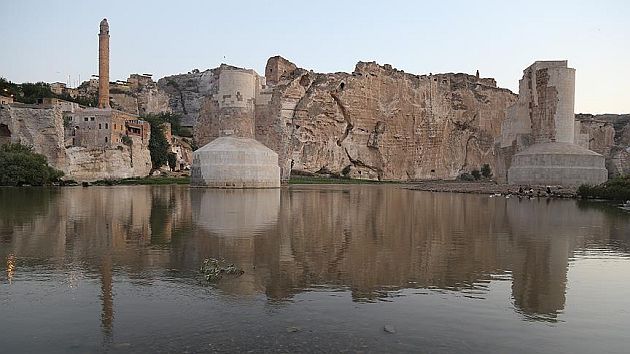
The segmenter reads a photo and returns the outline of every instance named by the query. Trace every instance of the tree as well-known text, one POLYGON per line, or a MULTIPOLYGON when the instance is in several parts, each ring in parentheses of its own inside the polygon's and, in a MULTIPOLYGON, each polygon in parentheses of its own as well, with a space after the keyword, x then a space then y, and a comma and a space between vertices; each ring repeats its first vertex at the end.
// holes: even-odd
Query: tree
POLYGON ((0 77, 0 94, 8 97, 12 97, 17 100, 17 98, 21 97, 22 93, 20 87, 16 84, 6 80, 5 78, 0 77))
POLYGON ((145 119, 147 120, 151 119, 152 121, 156 121, 160 123, 170 123, 171 127, 171 134, 178 136, 182 133, 181 120, 181 116, 177 114, 168 112, 162 112, 156 114, 152 113, 144 115, 145 119))
POLYGON ((483 164, 481 168, 481 174, 482 174, 484 178, 488 178, 492 177, 492 173, 491 168, 489 165, 490 164, 483 164))
POLYGON ((168 154, 170 149, 170 145, 166 138, 162 129, 162 124, 165 123, 155 116, 150 115, 142 118, 151 124, 151 135, 149 141, 149 147, 152 164, 152 169, 155 170, 168 163, 168 154))
POLYGON ((481 176, 480 171, 476 169, 473 169, 471 172, 471 174, 474 178, 475 180, 479 180, 481 176))
POLYGON ((18 144, 7 144, 0 147, 0 185, 9 186, 34 185, 46 185, 59 180, 63 176, 63 172, 50 167, 45 156, 33 152, 31 147, 18 144))
POLYGON ((175 153, 171 152, 170 151, 167 155, 168 164, 171 171, 174 171, 176 167, 177 160, 177 156, 175 153))
POLYGON ((48 84, 43 82, 39 82, 35 83, 25 83, 21 84, 21 88, 24 96, 20 99, 24 103, 37 103, 38 99, 43 98, 48 98, 55 97, 48 84))

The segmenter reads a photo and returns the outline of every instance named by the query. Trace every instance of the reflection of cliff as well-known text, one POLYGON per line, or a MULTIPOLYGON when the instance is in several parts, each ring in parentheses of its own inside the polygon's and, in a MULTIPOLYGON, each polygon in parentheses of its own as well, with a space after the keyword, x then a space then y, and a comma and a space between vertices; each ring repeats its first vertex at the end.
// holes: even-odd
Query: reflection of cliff
POLYGON ((19 275, 26 263, 42 263, 62 269, 69 264, 77 264, 101 282, 102 326, 104 334, 111 337, 114 326, 116 277, 123 273, 148 285, 166 274, 168 280, 191 282, 205 257, 222 258, 243 268, 245 275, 234 279, 224 279, 213 285, 223 293, 242 295, 266 294, 270 300, 285 300, 306 289, 323 285, 350 289, 355 302, 390 296, 391 292, 403 288, 444 289, 463 293, 467 296, 482 296, 492 276, 511 274, 513 299, 516 309, 530 318, 552 320, 564 309, 568 264, 573 253, 589 246, 612 247, 614 252, 629 252, 620 245, 630 244, 630 222, 625 214, 617 214, 572 201, 537 201, 496 198, 478 195, 448 194, 409 191, 396 186, 357 186, 293 186, 288 189, 234 191, 160 187, 68 188, 53 190, 0 189, 0 256, 8 266, 0 277, 19 275), (11 205, 8 201, 20 198, 23 202, 11 205))
MULTIPOLYGON (((260 227, 248 237, 241 232, 238 239, 228 238, 218 229, 202 236, 204 230, 199 230, 196 237, 206 244, 204 251, 214 257, 224 257, 245 266, 254 276, 246 281, 250 286, 238 289, 239 279, 217 285, 228 292, 249 293, 257 289, 273 299, 285 299, 305 289, 322 284, 349 287, 355 299, 361 301, 387 295, 389 291, 409 287, 446 289, 480 294, 494 274, 512 274, 514 303, 518 311, 534 319, 552 320, 564 309, 567 273, 569 258, 574 250, 590 242, 606 242, 610 232, 593 232, 592 225, 605 225, 611 222, 606 214, 590 209, 579 209, 573 201, 543 201, 491 199, 486 196, 413 193, 394 187, 370 188, 356 186, 294 187, 281 195, 280 215, 277 225, 260 227)), ((627 220, 622 227, 627 231, 629 226, 627 220)))

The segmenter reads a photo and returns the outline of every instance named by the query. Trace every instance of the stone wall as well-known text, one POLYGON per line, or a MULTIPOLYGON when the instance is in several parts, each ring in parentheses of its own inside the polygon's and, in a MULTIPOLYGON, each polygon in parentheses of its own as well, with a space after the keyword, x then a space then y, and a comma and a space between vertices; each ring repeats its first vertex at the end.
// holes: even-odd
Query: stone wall
POLYGON ((280 81, 282 77, 292 73, 298 67, 286 59, 279 56, 275 56, 268 59, 265 70, 265 76, 267 84, 271 85, 275 85, 280 81))

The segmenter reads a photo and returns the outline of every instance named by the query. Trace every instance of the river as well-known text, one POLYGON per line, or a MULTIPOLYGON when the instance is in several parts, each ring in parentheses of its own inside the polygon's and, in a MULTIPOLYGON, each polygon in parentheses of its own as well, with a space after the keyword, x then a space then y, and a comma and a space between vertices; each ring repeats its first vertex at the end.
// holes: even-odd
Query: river
POLYGON ((26 352, 313 352, 534 353, 627 353, 630 343, 630 214, 609 204, 574 200, 491 198, 485 195, 412 191, 398 185, 295 185, 276 190, 229 190, 191 189, 185 186, 160 186, 37 188, 0 188, 0 351, 7 353, 26 352), (199 274, 199 267, 207 257, 226 261, 245 272, 208 282, 199 274))

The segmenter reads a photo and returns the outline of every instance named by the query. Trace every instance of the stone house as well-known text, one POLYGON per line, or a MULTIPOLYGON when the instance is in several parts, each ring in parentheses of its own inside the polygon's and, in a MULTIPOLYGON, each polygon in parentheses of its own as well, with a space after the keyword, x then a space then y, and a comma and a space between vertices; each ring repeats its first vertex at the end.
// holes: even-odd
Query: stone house
POLYGON ((133 115, 120 111, 112 109, 88 108, 82 108, 73 112, 64 112, 64 121, 66 146, 80 146, 90 148, 106 148, 115 147, 124 143, 124 136, 135 136, 140 138, 142 145, 148 145, 150 134, 150 124, 133 115))
POLYGON ((4 96, 0 95, 0 104, 3 105, 7 105, 13 103, 13 97, 4 96))

